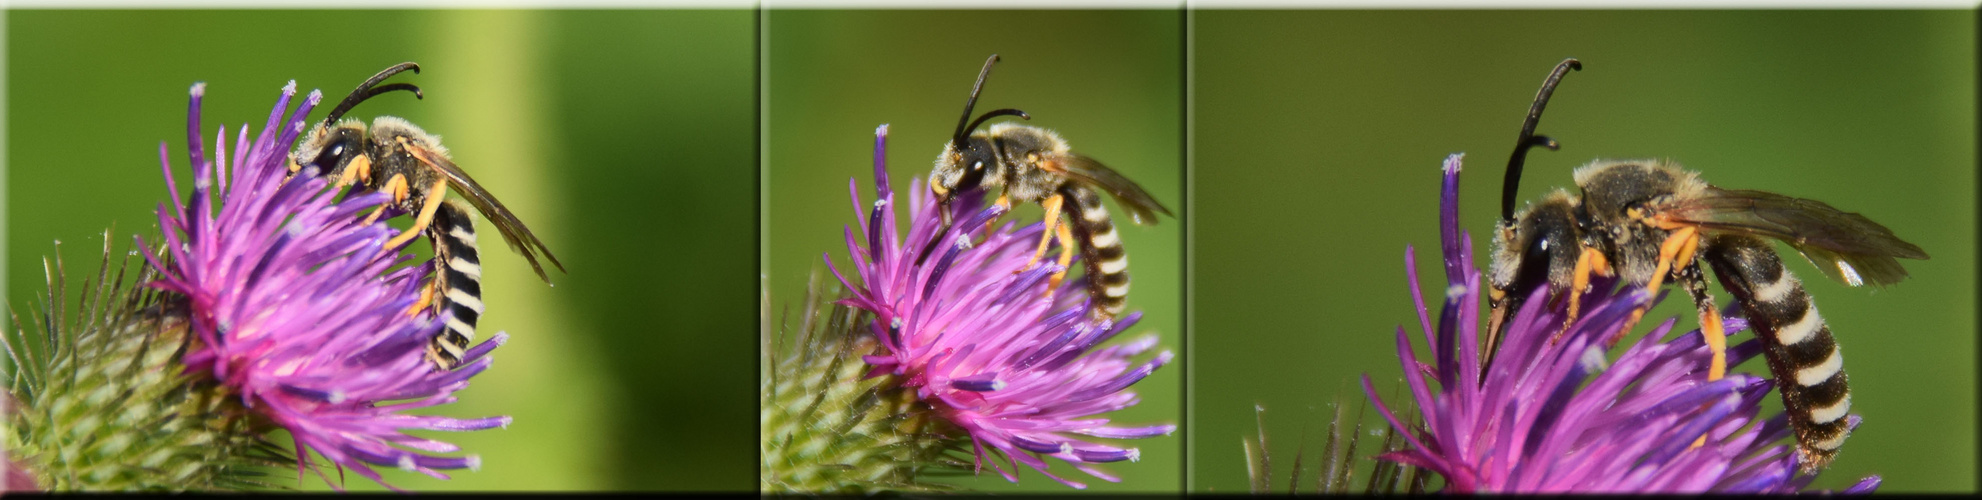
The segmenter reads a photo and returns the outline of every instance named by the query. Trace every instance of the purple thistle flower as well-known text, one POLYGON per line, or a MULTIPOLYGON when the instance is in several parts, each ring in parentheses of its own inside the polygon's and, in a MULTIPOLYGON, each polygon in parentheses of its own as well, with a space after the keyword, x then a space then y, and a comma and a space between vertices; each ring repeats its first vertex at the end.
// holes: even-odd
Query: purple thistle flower
MULTIPOLYGON (((0 450, 0 494, 15 492, 31 492, 40 491, 40 487, 29 472, 21 466, 14 455, 14 450, 0 450)), ((11 422, 19 406, 8 391, 0 391, 0 419, 11 422)))
MULTIPOLYGON (((1767 379, 1734 372, 1715 382, 1705 381, 1710 354, 1697 330, 1667 340, 1675 320, 1665 320, 1606 367, 1606 338, 1628 320, 1633 309, 1657 300, 1640 289, 1619 290, 1616 279, 1599 279, 1582 300, 1584 313, 1557 343, 1548 342, 1565 319, 1566 306, 1547 307, 1546 290, 1539 290, 1513 318, 1489 373, 1482 379, 1479 346, 1481 273, 1474 267, 1470 235, 1458 228, 1457 192, 1461 153, 1445 160, 1441 208, 1442 253, 1449 286, 1435 332, 1418 286, 1414 251, 1406 250, 1407 272, 1427 346, 1433 346, 1433 364, 1420 363, 1404 327, 1397 329, 1398 355, 1422 418, 1421 428, 1410 429, 1385 407, 1365 376, 1364 388, 1383 416, 1411 442, 1408 450, 1382 454, 1379 458, 1437 471, 1452 492, 1708 492, 1789 493, 1804 489, 1816 476, 1799 472, 1784 414, 1757 418, 1773 383, 1767 379), (1692 447, 1704 435, 1704 446, 1692 447)), ((1759 354, 1762 345, 1752 339, 1728 350, 1729 367, 1759 354)), ((1875 490, 1881 478, 1872 475, 1846 490, 1847 494, 1875 490)), ((1730 316, 1724 324, 1730 335, 1746 328, 1747 322, 1730 316)))
POLYGON ((0 493, 23 492, 34 492, 39 491, 39 487, 31 476, 10 457, 0 459, 7 461, 4 465, 6 471, 0 477, 0 493))
POLYGON ((1134 406, 1139 398, 1127 388, 1174 358, 1168 350, 1139 365, 1131 359, 1157 346, 1155 334, 1112 346, 1097 347, 1138 322, 1139 311, 1117 321, 1089 319, 1090 305, 1079 281, 1070 281, 1049 294, 1047 277, 1061 269, 1049 261, 1023 272, 1044 227, 1038 223, 1014 230, 1009 222, 994 231, 987 223, 1003 214, 998 206, 983 207, 981 190, 954 204, 956 227, 942 234, 933 196, 919 179, 911 182, 908 237, 896 239, 895 199, 885 171, 886 125, 877 129, 874 160, 876 201, 870 210, 861 203, 857 181, 850 182, 856 218, 863 220, 861 237, 846 229, 847 246, 861 284, 854 285, 835 267, 832 272, 854 294, 840 303, 874 313, 871 328, 886 352, 863 357, 873 367, 868 376, 893 374, 941 417, 969 434, 979 471, 991 452, 1006 455, 1011 471, 990 459, 992 467, 1012 482, 1021 463, 1072 487, 1085 488, 1084 484, 1049 474, 1044 456, 1059 459, 1088 474, 1114 483, 1120 480, 1091 464, 1139 459, 1139 450, 1098 443, 1087 438, 1134 439, 1173 433, 1175 424, 1117 428, 1097 415, 1134 406))
POLYGON ((362 216, 385 199, 381 193, 356 194, 341 202, 313 167, 284 182, 287 148, 306 127, 305 117, 322 98, 315 90, 285 119, 296 83, 286 86, 258 137, 251 143, 243 125, 229 165, 223 126, 216 140, 215 159, 210 161, 200 136, 203 84, 192 87, 187 140, 195 185, 188 203, 181 203, 163 142, 159 150, 173 207, 160 204, 157 211, 169 260, 150 262, 164 276, 149 285, 185 296, 188 301, 194 341, 182 359, 189 372, 204 372, 239 396, 245 407, 292 433, 300 469, 311 468, 309 451, 385 485, 371 465, 393 467, 446 479, 441 469, 478 468, 480 458, 439 456, 460 450, 456 445, 405 434, 406 428, 449 431, 479 430, 508 425, 509 417, 467 419, 405 414, 410 410, 450 403, 471 377, 489 367, 488 353, 507 338, 500 333, 471 349, 458 369, 438 372, 425 357, 426 348, 444 322, 429 309, 409 316, 426 276, 427 266, 394 267, 412 258, 382 247, 394 231, 382 222, 363 224, 362 216))
MULTIPOLYGON (((39 487, 29 473, 19 465, 14 456, 13 450, 0 450, 0 493, 37 491, 39 487)), ((0 391, 0 419, 11 422, 18 405, 9 391, 0 391)))

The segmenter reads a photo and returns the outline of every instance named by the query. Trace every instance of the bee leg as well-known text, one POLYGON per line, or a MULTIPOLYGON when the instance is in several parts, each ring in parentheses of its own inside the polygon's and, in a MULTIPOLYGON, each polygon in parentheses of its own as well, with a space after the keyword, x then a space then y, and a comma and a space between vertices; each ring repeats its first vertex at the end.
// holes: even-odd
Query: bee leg
POLYGON ((1012 207, 1012 203, 1008 193, 1003 193, 1000 197, 995 200, 994 205, 1002 209, 999 214, 987 221, 984 227, 989 228, 995 228, 1001 221, 1004 215, 1008 213, 1012 207))
MULTIPOLYGON (((395 175, 384 183, 380 189, 391 197, 391 204, 395 204, 406 199, 409 194, 407 181, 403 175, 395 175)), ((368 225, 377 221, 380 216, 389 204, 382 204, 364 219, 363 223, 368 225)))
MULTIPOLYGON (((1711 358, 1707 378, 1708 382, 1723 379, 1727 370, 1727 340, 1721 315, 1716 307, 1716 302, 1711 295, 1702 269, 1697 262, 1690 262, 1678 272, 1678 283, 1687 289, 1694 301, 1699 314, 1700 328, 1704 342, 1711 351, 1711 358)), ((1689 257, 1697 244, 1690 244, 1678 254, 1682 257, 1689 257)), ((1704 445, 1707 436, 1701 435, 1690 447, 1697 448, 1704 445)))
MULTIPOLYGON (((994 204, 1001 209, 999 213, 986 221, 982 227, 987 228, 995 228, 1001 221, 1004 215, 1008 214, 1013 206, 1009 195, 1007 192, 994 201, 994 204)), ((989 237, 989 231, 987 231, 984 237, 971 240, 976 244, 981 244, 985 239, 989 237)))
POLYGON ((417 314, 432 304, 432 300, 435 295, 433 288, 430 284, 429 286, 423 286, 421 290, 420 297, 407 311, 408 316, 417 314))
POLYGON ((1560 340, 1579 317, 1580 313, 1580 297, 1589 287, 1592 274, 1606 276, 1611 275, 1611 269, 1606 257, 1597 248, 1585 247, 1578 257, 1572 276, 1572 281, 1567 296, 1568 303, 1566 316, 1562 327, 1550 340, 1551 345, 1560 340))
POLYGON ((1709 381, 1718 380, 1725 377, 1727 341, 1721 316, 1716 307, 1716 302, 1710 294, 1703 270, 1698 263, 1690 260, 1697 248, 1699 238, 1692 238, 1679 252, 1680 262, 1688 262, 1677 274, 1679 284, 1687 289, 1695 303, 1699 316, 1700 326, 1704 341, 1712 353, 1708 376, 1709 381))
MULTIPOLYGON (((1666 278, 1673 271, 1675 262, 1684 262, 1686 266, 1692 266, 1694 257, 1700 238, 1696 227, 1689 226, 1675 228, 1661 245, 1658 263, 1646 289, 1649 294, 1656 294, 1666 278)), ((1649 303, 1634 310, 1624 326, 1609 339, 1606 345, 1611 345, 1618 341, 1638 323, 1649 307, 1649 303)), ((1722 341, 1724 351, 1724 335, 1722 341)))
MULTIPOLYGON (((446 288, 450 266, 449 262, 454 258, 450 246, 442 243, 441 233, 447 229, 440 227, 431 227, 428 231, 429 240, 433 245, 434 256, 431 261, 433 267, 431 276, 421 289, 420 297, 412 307, 407 311, 409 316, 416 315, 423 310, 434 307, 438 315, 438 307, 444 307, 447 299, 446 288)), ((435 358, 444 366, 445 358, 435 358)))
POLYGON ((1040 202, 1045 209, 1044 220, 1045 226, 1033 257, 1021 268, 1013 273, 1018 274, 1033 269, 1044 256, 1047 250, 1049 242, 1054 238, 1056 226, 1060 225, 1060 215, 1065 196, 1055 194, 1040 202))
POLYGON ((1497 353, 1503 329, 1511 308, 1506 300, 1507 291, 1493 287, 1488 294, 1492 307, 1489 317, 1486 342, 1482 344, 1483 348, 1481 355, 1481 374, 1482 380, 1490 370, 1497 353))
POLYGON ((1049 301, 1062 283, 1066 275, 1069 271, 1069 267, 1074 256, 1074 251, 1077 247, 1068 224, 1060 224, 1054 233, 1060 242, 1061 251, 1057 261, 1060 270, 1051 276, 1046 296, 1049 301))
POLYGON ((371 162, 368 156, 358 156, 348 164, 332 187, 339 188, 351 185, 355 182, 369 181, 370 177, 370 170, 371 162))
POLYGON ((446 196, 447 182, 444 177, 436 180, 427 192, 426 198, 413 226, 386 242, 385 248, 394 248, 405 243, 418 236, 430 226, 437 212, 446 196))

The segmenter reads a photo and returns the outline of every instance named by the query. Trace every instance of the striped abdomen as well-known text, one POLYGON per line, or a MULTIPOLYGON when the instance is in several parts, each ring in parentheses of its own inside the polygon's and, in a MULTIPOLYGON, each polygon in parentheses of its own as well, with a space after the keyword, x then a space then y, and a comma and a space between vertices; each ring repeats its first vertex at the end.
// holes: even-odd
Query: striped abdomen
POLYGON ((1109 213, 1103 205, 1102 196, 1090 189, 1069 184, 1060 188, 1059 193, 1073 205, 1068 213, 1074 237, 1080 242, 1082 262, 1085 268, 1086 287, 1096 313, 1118 318, 1124 309, 1129 286, 1126 255, 1109 213))
POLYGON ((457 365, 475 337, 475 326, 484 309, 480 294, 481 271, 475 231, 471 211, 456 200, 450 199, 442 204, 428 230, 428 235, 434 244, 433 275, 434 307, 436 311, 446 310, 452 313, 441 332, 433 341, 429 354, 440 369, 450 369, 457 365))
POLYGON ((1837 342, 1799 281, 1787 271, 1768 241, 1744 235, 1715 235, 1702 244, 1705 256, 1723 285, 1737 299, 1757 333, 1765 339, 1765 356, 1779 388, 1789 421, 1797 439, 1802 469, 1811 472, 1827 466, 1849 434, 1846 415, 1850 408, 1849 390, 1837 342))

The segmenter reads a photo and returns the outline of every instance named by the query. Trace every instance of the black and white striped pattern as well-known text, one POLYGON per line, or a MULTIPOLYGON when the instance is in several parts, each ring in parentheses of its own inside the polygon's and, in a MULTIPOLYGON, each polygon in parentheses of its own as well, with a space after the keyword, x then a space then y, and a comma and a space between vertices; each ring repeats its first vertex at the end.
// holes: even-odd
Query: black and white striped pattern
POLYGON ((474 225, 470 209, 454 199, 448 199, 438 211, 427 233, 434 244, 434 307, 437 312, 445 308, 452 313, 441 333, 433 340, 430 353, 437 367, 446 370, 456 366, 475 337, 475 326, 484 309, 480 292, 481 269, 474 225))
POLYGON ((1764 351, 1797 440, 1803 470, 1819 470, 1828 464, 1849 435, 1846 415, 1850 409, 1849 391, 1840 352, 1831 332, 1798 280, 1787 271, 1768 241, 1744 235, 1715 235, 1702 244, 1705 255, 1722 284, 1740 303, 1755 331, 1768 341, 1764 351))
POLYGON ((1096 312, 1110 318, 1119 317, 1124 309, 1129 288, 1129 276, 1127 272, 1127 257, 1110 215, 1103 204, 1102 196, 1089 188, 1069 184, 1060 188, 1059 193, 1072 204, 1068 211, 1074 237, 1080 241, 1088 292, 1096 312))

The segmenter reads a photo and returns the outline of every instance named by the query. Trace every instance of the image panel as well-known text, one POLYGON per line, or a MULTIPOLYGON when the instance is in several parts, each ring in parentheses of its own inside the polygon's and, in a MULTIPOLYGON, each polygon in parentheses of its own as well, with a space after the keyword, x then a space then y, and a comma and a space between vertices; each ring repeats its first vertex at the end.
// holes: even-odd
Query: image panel
POLYGON ((764 13, 763 281, 765 344, 763 491, 850 491, 948 489, 1006 492, 1126 491, 1175 492, 1182 488, 1182 409, 1183 15, 1182 11, 856 11, 771 9, 764 13), (1052 243, 1032 265, 1053 202, 1070 244, 1052 243), (992 54, 998 55, 972 111, 962 109, 992 54), (952 206, 951 232, 940 239, 939 190, 952 206), (958 137, 960 113, 988 120, 958 137), (1009 213, 985 220, 1000 196, 1009 196, 1009 213), (1117 309, 1111 303, 1125 291, 1124 273, 1133 275, 1133 291, 1117 309), (889 444, 888 455, 872 450, 876 442, 889 444), (940 190, 925 186, 933 172, 940 190))
MULTIPOLYGON (((213 422, 252 427, 229 436, 265 439, 189 450, 123 435, 148 425, 132 416, 178 400, 137 398, 116 409, 90 406, 69 417, 86 423, 99 409, 127 417, 74 441, 140 458, 108 456, 72 464, 113 480, 64 479, 41 487, 90 490, 267 487, 310 490, 747 490, 751 482, 751 327, 756 301, 750 284, 755 206, 755 11, 646 11, 38 11, 16 11, 7 18, 7 299, 25 323, 43 316, 44 256, 64 262, 70 317, 79 316, 85 279, 95 279, 107 228, 113 267, 139 238, 151 250, 186 250, 167 256, 162 303, 131 317, 177 327, 191 357, 158 357, 154 373, 186 373, 184 384, 225 395, 213 422), (285 171, 292 145, 280 133, 302 129, 294 139, 316 174, 349 173, 360 188, 318 219, 293 214, 316 196, 276 195, 282 185, 315 193, 333 179, 285 171), (343 117, 373 132, 319 143, 307 133, 368 77, 408 60, 420 69, 392 75, 343 117), (199 470, 194 479, 159 478, 129 465, 158 457, 199 470), (458 354, 429 340, 465 327, 476 333, 458 354), (487 196, 458 180, 433 190, 446 162, 470 178, 487 196), (545 277, 507 239, 529 242, 524 228, 543 244, 529 246, 545 277), (426 134, 390 134, 412 140, 357 140, 409 129, 386 117, 400 117, 426 134), (323 98, 306 116, 270 117, 296 111, 316 88, 323 98), (206 220, 161 238, 164 220, 206 220), (424 231, 410 232, 429 199, 438 200, 424 231), (392 205, 376 224, 361 222, 382 198, 392 205), (196 84, 197 124, 188 130, 189 89, 196 84), (216 176, 188 165, 202 160, 226 164, 216 176), (300 470, 291 458, 300 442, 313 458, 300 470), (212 219, 197 216, 201 198, 220 204, 212 219), (253 218, 248 206, 265 206, 273 218, 253 218), (295 94, 278 110, 285 85, 293 80, 295 94), (176 193, 160 173, 167 162, 176 193), (448 258, 429 261, 438 243, 448 258)), ((34 420, 21 411, 8 424, 14 466, 47 479, 61 420, 34 420)), ((113 376, 98 387, 163 390, 113 376)), ((61 400, 60 386, 47 386, 48 402, 16 396, 27 407, 61 400)), ((41 352, 43 341, 10 336, 10 342, 41 352)), ((147 262, 131 260, 128 283, 147 262)))
MULTIPOLYGON (((1966 491, 1975 485, 1975 16, 1973 11, 1306 11, 1198 11, 1193 14, 1193 222, 1190 488, 1194 493, 1362 488, 1374 474, 1409 489, 1412 472, 1369 457, 1388 448, 1399 458, 1466 478, 1428 474, 1426 487, 1497 491, 1582 490, 1797 488, 1794 469, 1828 457, 1843 426, 1858 424, 1809 488, 1841 491, 1878 475, 1880 492, 1966 491), (1573 56, 1582 68, 1563 75, 1535 132, 1560 146, 1529 151, 1510 208, 1540 225, 1513 232, 1516 252, 1497 260, 1504 175, 1523 122, 1551 68, 1573 56), (1634 294, 1611 294, 1620 279, 1651 279, 1660 250, 1683 226, 1695 232, 1698 267, 1674 266, 1662 300, 1610 349, 1586 350, 1630 322, 1634 294), (1688 280, 1699 283, 1723 310, 1733 368, 1715 383, 1688 280), (1480 378, 1498 282, 1536 308, 1510 317, 1490 371, 1480 378), (1360 436, 1348 482, 1325 471, 1345 441, 1331 441, 1331 421, 1343 437, 1360 436), (1396 436, 1372 394, 1406 426, 1429 426, 1414 442, 1396 436), (1784 431, 1780 381, 1801 398, 1789 408, 1802 441, 1784 431), (1800 294, 1769 272, 1772 254, 1801 282, 1800 294), (1569 295, 1578 296, 1582 326, 1562 331, 1569 295), (1716 190, 1680 182, 1657 164, 1690 171, 1716 190), (1652 406, 1684 393, 1714 402, 1652 406), (1799 301, 1821 302, 1821 330, 1799 301), (1833 358, 1850 374, 1848 400, 1841 389, 1833 358), (1577 295, 1579 258, 1592 285, 1577 295), (1825 350, 1822 331, 1834 331, 1838 351, 1825 350), (1778 355, 1786 369, 1778 380, 1769 363, 1778 355), (1670 335, 1643 339, 1668 320, 1670 335), (1447 200, 1456 218, 1440 231, 1447 200), (1438 424, 1417 420, 1427 404, 1438 424), (1784 336, 1752 334, 1764 324, 1784 336), (1842 256, 1852 269, 1828 268, 1842 256)), ((1672 238, 1675 262, 1686 244, 1672 238)))

